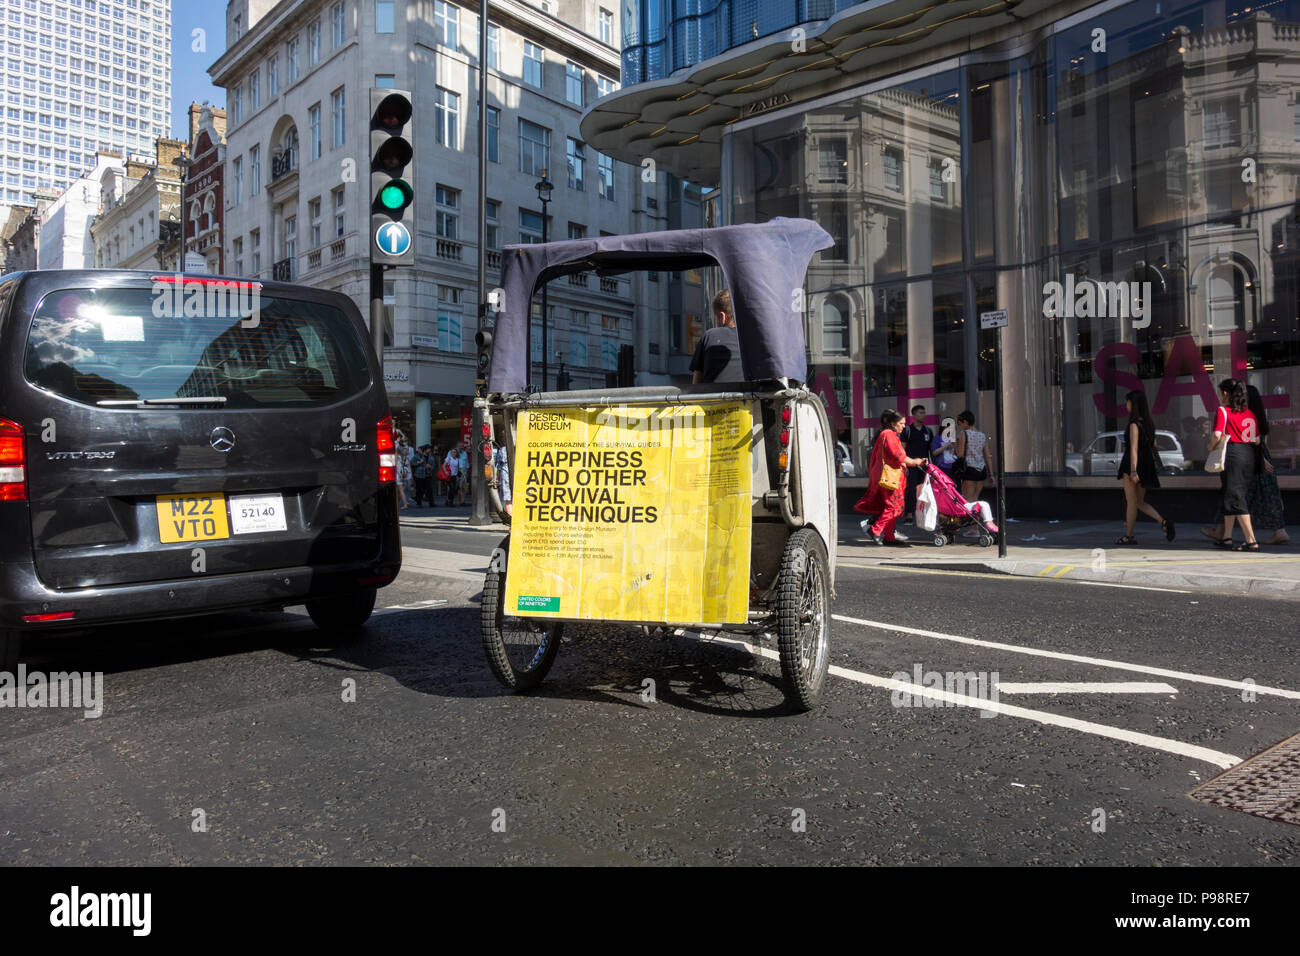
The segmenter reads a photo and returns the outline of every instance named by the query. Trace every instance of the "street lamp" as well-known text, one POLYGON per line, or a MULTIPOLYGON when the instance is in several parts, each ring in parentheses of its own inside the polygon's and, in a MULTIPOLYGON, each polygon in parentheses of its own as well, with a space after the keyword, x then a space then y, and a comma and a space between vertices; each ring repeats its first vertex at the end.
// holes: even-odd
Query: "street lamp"
POLYGON ((186 243, 185 224, 187 212, 186 207, 186 182, 189 170, 193 163, 191 159, 183 155, 179 155, 173 158, 172 163, 178 167, 178 173, 180 180, 180 244, 178 257, 177 272, 183 272, 185 267, 185 247, 186 243))
MULTIPOLYGON (((542 372, 541 390, 546 392, 548 372, 548 317, 547 286, 544 282, 542 289, 542 372)), ((542 242, 546 243, 548 239, 548 217, 547 208, 554 186, 547 178, 547 171, 544 167, 541 171, 542 178, 536 185, 537 192, 542 206, 542 242)))

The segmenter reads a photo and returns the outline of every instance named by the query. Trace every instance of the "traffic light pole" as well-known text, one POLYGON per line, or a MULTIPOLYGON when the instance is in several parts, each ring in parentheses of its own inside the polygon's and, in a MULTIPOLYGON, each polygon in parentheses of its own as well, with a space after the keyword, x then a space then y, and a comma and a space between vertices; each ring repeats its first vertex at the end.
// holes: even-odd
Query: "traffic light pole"
MULTIPOLYGON (((486 266, 487 245, 486 240, 487 138, 488 116, 486 73, 490 9, 489 0, 480 0, 478 68, 478 218, 477 313, 476 346, 486 327, 487 299, 486 266)), ((488 463, 481 452, 484 442, 484 426, 488 421, 484 404, 486 396, 486 382, 482 366, 476 361, 471 443, 471 484, 472 506, 468 524, 476 526, 492 523, 494 518, 489 515, 486 470, 488 463)))
POLYGON ((370 269, 370 327, 372 347, 379 362, 382 376, 384 349, 383 278, 383 266, 372 263, 370 269))

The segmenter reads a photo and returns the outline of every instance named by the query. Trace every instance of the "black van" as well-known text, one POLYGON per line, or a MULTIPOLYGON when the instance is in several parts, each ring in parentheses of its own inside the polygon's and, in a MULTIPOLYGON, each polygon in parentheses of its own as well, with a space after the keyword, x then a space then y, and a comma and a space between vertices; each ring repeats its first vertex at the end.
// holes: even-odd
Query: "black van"
POLYGON ((13 670, 22 636, 44 630, 304 604, 319 627, 336 632, 355 631, 369 617, 378 588, 392 581, 401 569, 392 424, 381 373, 357 307, 343 294, 272 282, 103 270, 49 270, 0 276, 0 670, 13 670))

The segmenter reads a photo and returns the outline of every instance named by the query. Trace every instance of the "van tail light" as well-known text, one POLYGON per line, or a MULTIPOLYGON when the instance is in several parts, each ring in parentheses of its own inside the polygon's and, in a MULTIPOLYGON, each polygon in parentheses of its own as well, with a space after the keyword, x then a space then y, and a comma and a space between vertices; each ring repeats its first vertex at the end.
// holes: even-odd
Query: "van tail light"
POLYGON ((11 420, 0 418, 0 501, 27 501, 27 488, 25 460, 25 446, 22 426, 11 420))
POLYGON ((379 464, 378 479, 380 484, 395 484, 396 480, 397 462, 393 428, 393 419, 390 413, 378 423, 376 444, 379 464))

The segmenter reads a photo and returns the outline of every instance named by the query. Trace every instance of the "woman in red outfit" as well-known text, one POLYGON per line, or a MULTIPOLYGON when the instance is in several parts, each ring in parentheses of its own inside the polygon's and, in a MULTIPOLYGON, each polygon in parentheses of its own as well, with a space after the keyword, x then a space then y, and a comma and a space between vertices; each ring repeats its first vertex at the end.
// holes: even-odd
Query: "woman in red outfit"
POLYGON ((880 479, 885 465, 898 469, 911 466, 922 467, 926 463, 924 459, 914 459, 906 456, 899 436, 904 426, 904 417, 897 410, 889 409, 881 414, 882 429, 875 442, 870 460, 868 490, 855 506, 856 512, 879 516, 870 527, 869 535, 878 546, 884 544, 907 546, 895 538, 895 525, 904 510, 906 476, 900 475, 897 487, 890 489, 881 486, 880 479))

